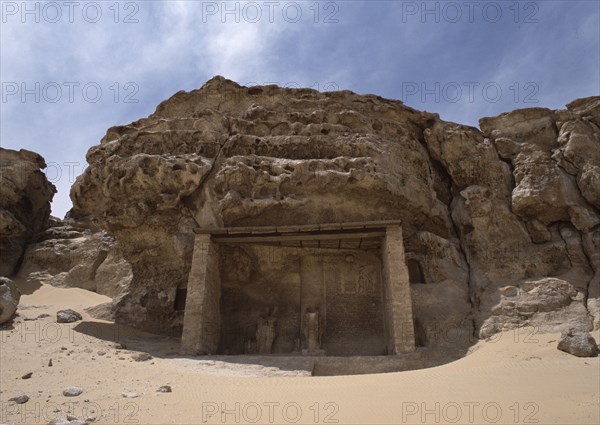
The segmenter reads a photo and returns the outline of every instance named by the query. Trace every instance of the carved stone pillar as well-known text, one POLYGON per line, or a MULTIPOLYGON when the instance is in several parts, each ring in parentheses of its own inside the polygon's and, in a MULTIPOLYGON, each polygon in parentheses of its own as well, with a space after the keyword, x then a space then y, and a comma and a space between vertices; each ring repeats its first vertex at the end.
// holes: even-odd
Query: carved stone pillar
POLYGON ((401 227, 397 225, 387 227, 381 250, 382 251, 386 320, 386 328, 388 344, 388 354, 397 354, 405 352, 415 351, 415 344, 412 311, 412 303, 408 270, 405 263, 404 247, 401 227))
POLYGON ((219 263, 219 246, 212 242, 210 234, 200 234, 195 237, 194 253, 188 281, 186 302, 184 315, 181 345, 181 353, 190 355, 207 354, 215 354, 218 349, 220 334, 220 301, 221 289, 219 263))

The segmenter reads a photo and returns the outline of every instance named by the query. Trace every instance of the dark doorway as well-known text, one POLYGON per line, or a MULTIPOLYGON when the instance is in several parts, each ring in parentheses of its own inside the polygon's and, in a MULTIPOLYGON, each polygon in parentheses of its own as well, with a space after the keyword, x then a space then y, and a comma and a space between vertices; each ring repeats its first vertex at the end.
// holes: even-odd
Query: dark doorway
POLYGON ((417 260, 413 259, 408 259, 407 264, 409 275, 409 280, 411 284, 422 283, 426 283, 423 274, 422 269, 420 264, 417 260))

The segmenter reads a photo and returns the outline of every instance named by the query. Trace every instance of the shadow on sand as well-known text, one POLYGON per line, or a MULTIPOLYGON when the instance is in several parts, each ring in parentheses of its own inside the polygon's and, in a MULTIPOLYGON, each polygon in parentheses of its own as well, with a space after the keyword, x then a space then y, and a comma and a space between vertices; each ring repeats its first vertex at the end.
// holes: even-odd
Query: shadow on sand
POLYGON ((329 376, 395 372, 427 368, 437 366, 457 360, 465 356, 466 347, 457 350, 430 347, 421 347, 411 353, 389 356, 303 356, 299 354, 249 355, 217 355, 191 356, 179 354, 181 338, 154 334, 116 323, 88 320, 79 323, 72 329, 83 338, 90 340, 97 339, 122 345, 124 350, 147 353, 156 358, 183 359, 201 361, 205 365, 220 362, 234 367, 246 365, 251 369, 256 366, 277 369, 281 371, 297 371, 316 376, 329 376))
POLYGON ((14 281, 22 295, 31 295, 42 287, 42 284, 37 280, 20 278, 18 277, 12 277, 11 279, 14 281))

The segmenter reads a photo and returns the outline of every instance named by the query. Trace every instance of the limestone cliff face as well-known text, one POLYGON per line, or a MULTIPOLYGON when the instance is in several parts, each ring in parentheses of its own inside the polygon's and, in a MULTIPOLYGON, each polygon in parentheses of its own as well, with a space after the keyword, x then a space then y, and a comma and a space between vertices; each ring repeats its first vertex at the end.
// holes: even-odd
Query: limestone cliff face
POLYGON ((549 329, 569 321, 589 329, 594 317, 598 326, 599 231, 600 133, 600 97, 571 102, 567 110, 528 109, 481 120, 481 130, 443 121, 435 114, 416 111, 398 102, 371 95, 358 95, 348 91, 323 93, 308 89, 284 89, 276 86, 246 87, 216 76, 197 91, 179 93, 159 105, 155 113, 130 125, 110 128, 99 145, 91 148, 87 156, 89 167, 75 182, 71 194, 74 206, 71 217, 92 219, 116 237, 125 259, 132 265, 133 277, 128 291, 118 302, 117 319, 159 332, 177 331, 182 315, 174 307, 177 288, 186 284, 191 259, 193 227, 275 225, 402 219, 408 263, 414 272, 413 304, 422 339, 443 344, 442 334, 450 327, 483 336, 528 323, 549 329))
POLYGON ((118 245, 112 237, 104 231, 91 226, 87 223, 70 219, 64 221, 51 217, 46 230, 37 234, 26 249, 17 275, 31 283, 48 284, 58 287, 77 287, 92 291, 118 300, 122 292, 127 290, 131 277, 131 267, 122 257, 118 245))
POLYGON ((50 214, 50 203, 56 190, 53 184, 49 182, 42 171, 46 166, 44 159, 36 153, 25 150, 16 151, 0 147, 0 276, 10 276, 14 274, 27 245, 36 234, 46 228, 50 214))
MULTIPOLYGON (((45 283, 61 287, 79 287, 115 298, 116 304, 122 292, 128 288, 131 277, 131 267, 121 256, 118 245, 110 235, 90 223, 68 219, 64 221, 50 216, 50 203, 56 190, 53 184, 48 181, 42 170, 47 166, 40 154, 25 150, 16 151, 0 148, 0 275, 5 276, 17 275, 31 283, 45 283)), ((112 305, 107 305, 104 319, 111 316, 112 305)))

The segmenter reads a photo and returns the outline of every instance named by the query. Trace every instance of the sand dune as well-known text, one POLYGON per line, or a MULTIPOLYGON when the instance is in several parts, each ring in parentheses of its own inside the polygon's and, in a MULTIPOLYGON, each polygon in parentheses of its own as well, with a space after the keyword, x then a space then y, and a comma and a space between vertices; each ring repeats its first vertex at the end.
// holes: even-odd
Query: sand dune
MULTIPOLYGON (((95 423, 173 424, 178 423, 290 423, 303 424, 326 423, 357 424, 486 423, 559 423, 579 424, 599 422, 600 363, 598 358, 578 358, 556 350, 557 334, 538 335, 525 330, 504 333, 489 341, 480 341, 466 358, 438 367, 398 373, 328 377, 284 376, 301 374, 262 366, 180 358, 177 340, 144 333, 85 316, 81 323, 55 324, 55 311, 66 307, 78 310, 107 301, 106 297, 79 289, 62 289, 44 285, 36 288, 24 288, 19 316, 11 326, 0 329, 0 423, 44 424, 56 417, 96 418, 95 423), (66 397, 61 394, 66 386, 79 386, 85 390, 79 397, 66 397), (153 353, 153 359, 139 362, 131 358, 138 350, 153 353), (26 404, 18 405, 7 400, 22 392, 31 398, 26 404), (157 389, 165 384, 172 387, 172 393, 157 393, 157 389), (125 343, 128 349, 117 348, 116 341, 125 343), (30 321, 44 312, 51 316, 30 321), (27 372, 33 372, 31 379, 20 379, 27 372)), ((600 340, 600 334, 597 330, 593 337, 600 340)))

